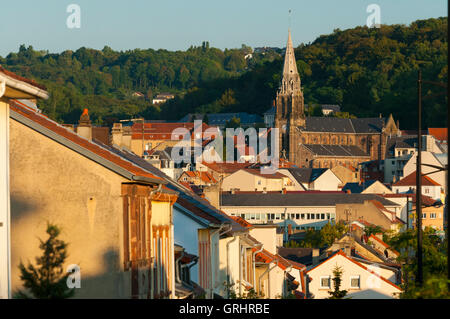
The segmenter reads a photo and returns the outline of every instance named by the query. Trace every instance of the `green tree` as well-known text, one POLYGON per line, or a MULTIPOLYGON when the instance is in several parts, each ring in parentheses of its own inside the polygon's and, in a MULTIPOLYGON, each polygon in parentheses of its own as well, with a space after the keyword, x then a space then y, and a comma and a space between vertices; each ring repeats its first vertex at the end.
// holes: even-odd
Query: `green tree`
POLYGON ((30 263, 26 268, 21 261, 19 267, 21 273, 20 277, 27 291, 23 291, 19 290, 15 295, 16 298, 58 299, 65 298, 71 298, 74 294, 76 290, 68 288, 67 284, 67 280, 70 274, 65 272, 63 266, 67 256, 67 244, 58 238, 60 231, 58 227, 49 223, 46 231, 49 237, 46 241, 40 240, 39 246, 43 253, 41 257, 36 257, 36 267, 30 263))
POLYGON ((342 280, 342 276, 343 272, 342 267, 340 267, 336 265, 334 269, 333 270, 333 276, 332 280, 334 285, 334 290, 328 292, 330 296, 328 299, 343 299, 347 294, 347 290, 340 290, 340 288, 342 280))
POLYGON ((403 292, 400 296, 402 298, 450 298, 450 294, 447 288, 447 246, 446 241, 441 239, 433 228, 429 227, 425 227, 423 231, 422 243, 423 255, 423 278, 424 282, 422 287, 417 286, 415 282, 418 267, 415 253, 417 246, 417 231, 410 229, 406 231, 398 233, 387 239, 387 243, 396 250, 400 252, 400 256, 396 259, 402 266, 402 274, 405 282, 402 284, 403 292))

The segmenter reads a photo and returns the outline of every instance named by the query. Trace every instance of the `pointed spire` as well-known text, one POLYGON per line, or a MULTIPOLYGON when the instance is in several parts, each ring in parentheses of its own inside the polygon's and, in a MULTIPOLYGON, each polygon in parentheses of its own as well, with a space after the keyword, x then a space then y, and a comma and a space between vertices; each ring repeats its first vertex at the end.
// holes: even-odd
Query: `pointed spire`
POLYGON ((292 41, 290 28, 288 34, 288 39, 286 47, 285 58, 284 63, 283 76, 290 75, 298 74, 298 72, 296 62, 292 41))
POLYGON ((289 29, 285 55, 284 62, 281 87, 280 94, 301 94, 301 84, 300 77, 298 72, 297 67, 291 35, 290 29, 289 29))

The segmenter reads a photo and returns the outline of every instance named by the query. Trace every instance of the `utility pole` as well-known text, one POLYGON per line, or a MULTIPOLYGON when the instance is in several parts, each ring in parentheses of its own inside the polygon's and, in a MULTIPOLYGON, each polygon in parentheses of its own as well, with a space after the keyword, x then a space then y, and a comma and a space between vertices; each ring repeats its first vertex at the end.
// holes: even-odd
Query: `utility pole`
POLYGON ((422 201, 421 194, 422 196, 421 169, 421 162, 422 140, 422 127, 421 123, 422 119, 422 99, 421 95, 422 77, 421 71, 419 68, 418 75, 418 139, 418 145, 416 165, 416 212, 417 216, 416 221, 417 227, 417 261, 418 265, 416 281, 417 284, 420 288, 423 284, 423 267, 422 236, 422 201))

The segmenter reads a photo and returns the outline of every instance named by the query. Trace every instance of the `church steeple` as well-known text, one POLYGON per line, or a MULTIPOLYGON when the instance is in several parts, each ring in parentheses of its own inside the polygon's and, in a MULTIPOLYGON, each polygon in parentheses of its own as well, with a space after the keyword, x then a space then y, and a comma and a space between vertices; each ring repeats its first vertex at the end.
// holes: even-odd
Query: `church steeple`
POLYGON ((282 84, 280 90, 282 94, 295 94, 301 92, 301 86, 300 77, 298 71, 294 52, 294 48, 292 42, 291 33, 289 29, 288 35, 288 39, 287 43, 286 48, 282 78, 282 84))
POLYGON ((300 77, 298 72, 290 30, 289 29, 284 62, 281 85, 277 93, 276 102, 276 109, 275 127, 280 128, 279 143, 281 151, 287 153, 291 162, 295 162, 299 143, 298 134, 298 128, 305 126, 304 101, 303 94, 301 87, 300 77))

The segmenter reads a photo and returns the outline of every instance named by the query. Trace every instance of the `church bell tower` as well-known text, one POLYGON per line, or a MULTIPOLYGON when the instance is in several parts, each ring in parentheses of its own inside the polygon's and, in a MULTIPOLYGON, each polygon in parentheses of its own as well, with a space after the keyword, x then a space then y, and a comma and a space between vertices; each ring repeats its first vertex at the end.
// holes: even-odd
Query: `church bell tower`
POLYGON ((305 126, 304 100, 299 73, 298 73, 291 36, 291 32, 289 30, 284 62, 281 85, 277 93, 276 100, 276 110, 275 125, 279 130, 279 141, 281 157, 285 156, 290 161, 295 163, 297 150, 299 145, 299 140, 298 127, 305 126))

